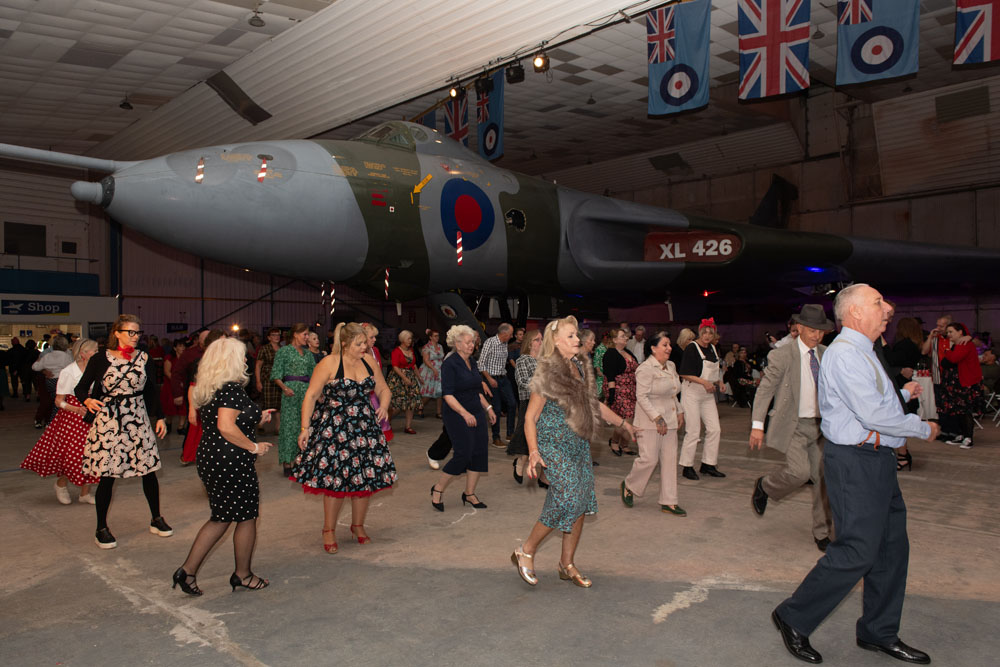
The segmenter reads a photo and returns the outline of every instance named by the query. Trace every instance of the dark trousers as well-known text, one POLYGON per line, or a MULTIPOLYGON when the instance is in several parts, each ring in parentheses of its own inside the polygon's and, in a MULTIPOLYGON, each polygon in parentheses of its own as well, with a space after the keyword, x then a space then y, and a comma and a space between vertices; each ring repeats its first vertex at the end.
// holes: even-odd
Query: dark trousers
POLYGON ((452 448, 452 443, 444 426, 440 435, 427 451, 428 457, 436 461, 443 461, 448 455, 452 448))
POLYGON ((506 434, 509 440, 515 429, 516 417, 516 404, 512 387, 506 376, 493 376, 498 385, 496 388, 491 388, 493 395, 491 401, 496 416, 496 420, 492 427, 492 438, 500 438, 500 420, 502 408, 507 410, 507 427, 506 434))
POLYGON ((896 477, 896 459, 893 448, 828 444, 824 448, 824 465, 827 490, 836 530, 835 539, 792 596, 780 604, 776 610, 781 619, 804 635, 810 635, 850 592, 859 579, 864 579, 863 612, 857 623, 856 637, 866 642, 884 645, 896 642, 905 592, 909 547, 906 529, 906 510, 896 477))

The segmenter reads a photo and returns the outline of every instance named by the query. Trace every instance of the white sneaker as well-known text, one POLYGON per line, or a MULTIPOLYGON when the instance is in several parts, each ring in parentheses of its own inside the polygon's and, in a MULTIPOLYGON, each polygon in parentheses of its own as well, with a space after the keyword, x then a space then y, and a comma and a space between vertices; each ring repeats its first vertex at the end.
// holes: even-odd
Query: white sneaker
POLYGON ((970 449, 973 447, 973 443, 971 439, 972 438, 965 437, 967 438, 964 438, 963 442, 960 446, 960 448, 965 449, 970 449))
POLYGON ((950 439, 945 441, 945 444, 954 445, 962 445, 966 440, 960 435, 956 435, 950 439))
POLYGON ((440 462, 433 459, 427 454, 427 460, 430 468, 434 470, 440 470, 440 462))
POLYGON ((72 503, 72 501, 67 487, 59 486, 57 482, 54 486, 55 491, 58 502, 64 505, 68 505, 72 503))
POLYGON ((95 505, 96 503, 93 493, 89 493, 85 494, 81 494, 79 498, 79 502, 81 503, 95 505))

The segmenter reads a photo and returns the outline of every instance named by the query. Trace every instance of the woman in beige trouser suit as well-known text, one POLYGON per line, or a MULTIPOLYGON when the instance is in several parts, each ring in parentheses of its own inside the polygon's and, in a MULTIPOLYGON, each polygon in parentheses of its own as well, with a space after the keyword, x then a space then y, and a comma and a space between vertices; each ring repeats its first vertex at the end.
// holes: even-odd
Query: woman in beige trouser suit
POLYGON ((686 512, 677 503, 677 430, 683 423, 683 410, 678 400, 680 380, 673 362, 669 361, 671 347, 669 338, 664 331, 649 338, 649 355, 636 371, 636 406, 634 424, 639 453, 630 472, 621 485, 622 500, 627 507, 633 507, 634 496, 642 496, 655 467, 659 464, 661 477, 659 500, 662 511, 679 516, 686 516, 686 512))

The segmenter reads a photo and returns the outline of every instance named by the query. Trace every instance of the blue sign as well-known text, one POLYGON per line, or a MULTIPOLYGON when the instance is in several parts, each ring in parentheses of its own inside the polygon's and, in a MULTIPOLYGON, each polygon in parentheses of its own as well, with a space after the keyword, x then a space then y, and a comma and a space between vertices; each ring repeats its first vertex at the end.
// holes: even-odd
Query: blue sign
POLYGON ((44 301, 3 299, 0 303, 0 309, 3 315, 22 315, 26 316, 49 315, 70 315, 70 302, 60 301, 44 301))

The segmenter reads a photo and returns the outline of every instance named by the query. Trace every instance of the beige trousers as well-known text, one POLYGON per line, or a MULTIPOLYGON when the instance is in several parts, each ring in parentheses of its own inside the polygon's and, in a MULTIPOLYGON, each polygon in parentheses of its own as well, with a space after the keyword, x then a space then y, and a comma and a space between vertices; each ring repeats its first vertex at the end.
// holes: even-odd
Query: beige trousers
POLYGON ((631 471, 625 479, 626 487, 638 497, 642 497, 653 472, 659 463, 660 469, 660 482, 659 505, 677 505, 677 429, 669 429, 665 435, 661 435, 654 429, 636 429, 636 436, 638 447, 638 455, 633 464, 631 471))
POLYGON ((810 488, 812 496, 812 532, 815 539, 833 538, 833 527, 831 513, 827 496, 822 466, 823 448, 820 429, 819 419, 799 419, 786 452, 785 465, 780 469, 763 477, 762 487, 771 499, 780 500, 802 487, 809 479, 814 483, 810 488))
POLYGON ((702 463, 713 466, 717 464, 721 431, 715 393, 709 393, 699 384, 684 381, 681 394, 681 403, 684 412, 685 428, 685 436, 682 444, 679 464, 685 467, 693 466, 697 445, 700 438, 701 426, 705 425, 705 441, 702 456, 702 463))

